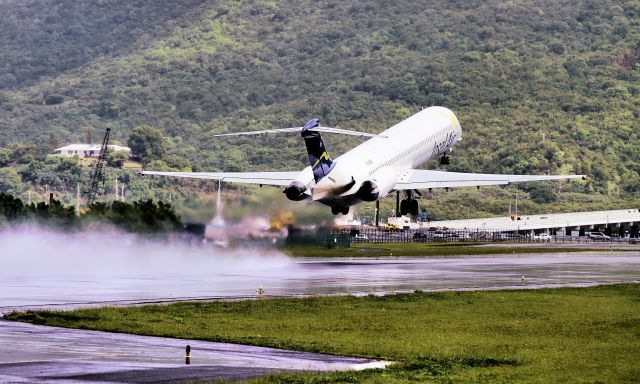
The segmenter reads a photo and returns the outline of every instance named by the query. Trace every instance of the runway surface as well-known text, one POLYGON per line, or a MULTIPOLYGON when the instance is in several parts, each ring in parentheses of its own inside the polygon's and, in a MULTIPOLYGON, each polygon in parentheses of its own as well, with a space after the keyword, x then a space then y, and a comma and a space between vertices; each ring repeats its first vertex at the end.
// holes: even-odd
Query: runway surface
POLYGON ((267 296, 299 296, 325 294, 353 294, 358 295, 420 290, 450 290, 522 288, 522 276, 526 277, 524 287, 529 288, 588 285, 619 282, 640 281, 640 252, 612 252, 604 250, 600 252, 476 256, 466 257, 316 259, 295 259, 275 254, 266 255, 212 256, 206 260, 195 259, 183 268, 171 265, 166 268, 158 265, 141 268, 125 264, 121 267, 106 269, 99 265, 94 269, 88 267, 41 270, 37 273, 12 273, 0 272, 0 313, 16 309, 33 308, 69 308, 94 304, 120 304, 188 299, 257 297, 257 287, 262 286, 267 296))
POLYGON ((327 371, 383 367, 387 363, 361 359, 230 344, 79 330, 56 328, 4 321, 0 321, 0 383, 79 383, 83 382, 100 383, 146 383, 179 382, 198 379, 217 380, 240 380, 277 371, 300 371, 304 370, 327 371), (187 344, 191 346, 191 365, 185 365, 185 348, 187 344))
MULTIPOLYGON (((0 233, 0 314, 15 310, 52 308, 61 309, 99 305, 121 305, 189 299, 232 299, 257 297, 257 287, 262 286, 267 296, 300 296, 326 294, 349 294, 360 295, 419 290, 453 290, 582 286, 607 283, 640 281, 640 251, 612 252, 606 249, 598 252, 477 256, 469 257, 310 259, 291 258, 273 251, 255 250, 232 251, 173 243, 148 241, 129 236, 82 233, 69 235, 39 230, 0 233)), ((234 380, 263 374, 277 370, 331 370, 379 366, 380 362, 234 345, 62 329, 0 321, 0 382, 74 382, 173 382, 199 378, 234 380), (193 347, 193 365, 183 366, 185 344, 193 347)))

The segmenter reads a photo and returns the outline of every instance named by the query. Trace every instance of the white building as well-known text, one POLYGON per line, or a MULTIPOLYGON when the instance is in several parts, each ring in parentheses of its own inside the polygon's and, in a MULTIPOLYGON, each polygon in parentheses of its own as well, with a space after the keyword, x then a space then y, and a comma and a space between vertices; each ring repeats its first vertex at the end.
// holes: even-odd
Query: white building
MULTIPOLYGON (((54 154, 60 156, 71 157, 76 156, 81 158, 90 157, 98 157, 100 153, 101 145, 99 144, 71 144, 66 146, 58 148, 54 150, 54 154)), ((121 151, 126 152, 130 154, 132 150, 128 147, 125 147, 117 145, 108 145, 109 151, 121 151)))
POLYGON ((629 209, 564 213, 554 213, 531 215, 466 219, 424 222, 414 222, 407 216, 388 218, 388 224, 403 228, 415 229, 444 228, 455 230, 518 232, 549 232, 553 234, 557 234, 582 236, 587 232, 604 232, 609 235, 613 234, 623 237, 627 235, 638 238, 640 227, 640 209, 632 208, 629 209))

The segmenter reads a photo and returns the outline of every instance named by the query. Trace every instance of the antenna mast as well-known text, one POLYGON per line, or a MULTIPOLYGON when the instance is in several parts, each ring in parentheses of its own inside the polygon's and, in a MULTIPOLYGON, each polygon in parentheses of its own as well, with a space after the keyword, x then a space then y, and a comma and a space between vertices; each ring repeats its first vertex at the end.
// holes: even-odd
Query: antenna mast
POLYGON ((103 170, 104 165, 108 152, 108 146, 111 128, 107 128, 105 134, 102 145, 100 151, 98 159, 95 165, 95 168, 90 180, 90 188, 85 193, 88 195, 87 200, 88 205, 92 204, 95 200, 98 192, 99 183, 102 182, 102 186, 104 187, 105 180, 103 170))

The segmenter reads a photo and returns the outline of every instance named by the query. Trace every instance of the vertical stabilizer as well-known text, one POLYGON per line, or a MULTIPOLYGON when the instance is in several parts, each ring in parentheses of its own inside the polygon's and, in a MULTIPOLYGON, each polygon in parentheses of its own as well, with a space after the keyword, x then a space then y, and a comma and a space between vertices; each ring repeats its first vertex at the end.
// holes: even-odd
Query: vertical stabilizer
POLYGON ((308 152, 309 160, 314 176, 315 182, 317 182, 329 173, 333 168, 335 164, 328 154, 320 133, 311 129, 319 126, 319 119, 315 118, 306 123, 301 132, 301 135, 305 141, 306 147, 308 152))

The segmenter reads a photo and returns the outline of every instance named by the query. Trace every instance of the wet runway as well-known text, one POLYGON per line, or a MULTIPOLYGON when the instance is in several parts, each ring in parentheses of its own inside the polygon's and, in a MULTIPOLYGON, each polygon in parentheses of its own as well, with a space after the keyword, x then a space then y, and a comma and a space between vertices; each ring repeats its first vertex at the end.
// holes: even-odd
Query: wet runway
MULTIPOLYGON (((349 294, 360 295, 419 290, 453 290, 582 286, 607 283, 640 281, 640 251, 612 252, 606 249, 598 252, 478 256, 468 257, 309 259, 291 258, 273 251, 255 250, 230 251, 198 246, 190 247, 183 244, 146 241, 129 236, 82 233, 72 235, 29 230, 21 232, 0 233, 0 313, 31 308, 49 308, 60 309, 109 304, 118 305, 191 299, 221 298, 232 299, 257 297, 257 287, 262 286, 267 296, 300 296, 326 294, 349 294)), ((277 370, 330 370, 369 367, 378 363, 363 360, 225 344, 60 329, 0 321, 0 382, 173 382, 199 378, 233 380, 254 376, 277 370), (185 344, 193 347, 193 365, 183 365, 185 344)))
MULTIPOLYGON (((110 257, 109 263, 62 258, 59 265, 42 262, 23 269, 24 264, 6 263, 0 274, 0 312, 49 307, 61 309, 94 305, 138 303, 189 298, 193 299, 255 297, 257 286, 262 285, 268 295, 297 296, 323 294, 381 294, 389 292, 421 290, 522 288, 589 285, 605 283, 640 281, 640 253, 603 251, 583 253, 504 255, 464 257, 317 259, 292 259, 279 254, 245 251, 238 253, 193 253, 186 259, 170 249, 168 255, 159 255, 154 265, 110 257)), ((131 383, 182 382, 195 379, 238 380, 283 370, 327 370, 360 369, 383 366, 383 362, 218 343, 117 334, 80 330, 71 330, 0 321, 0 382, 5 383, 131 383), (184 349, 187 343, 192 347, 192 365, 184 366, 184 349)))
POLYGON ((359 370, 383 366, 387 363, 361 359, 230 344, 176 339, 46 327, 0 320, 0 383, 79 383, 83 382, 116 383, 144 383, 177 382, 199 379, 205 379, 213 381, 246 379, 276 371, 299 371, 303 370, 328 371, 352 369, 359 370), (191 348, 191 365, 185 365, 185 348, 188 343, 191 348))
POLYGON ((36 274, 0 273, 0 313, 14 309, 61 306, 65 308, 90 304, 151 302, 187 299, 255 297, 257 288, 262 285, 266 295, 281 296, 299 296, 325 294, 353 294, 358 295, 419 290, 452 290, 521 288, 524 275, 526 288, 565 286, 577 286, 619 282, 640 281, 640 252, 612 252, 605 250, 598 252, 547 254, 500 255, 460 257, 316 259, 295 259, 276 254, 262 255, 212 255, 205 260, 196 258, 182 269, 175 266, 165 268, 157 265, 149 270, 123 267, 106 270, 98 265, 94 270, 87 266, 75 270, 71 269, 42 271, 36 274))
POLYGON ((274 250, 254 249, 230 250, 178 242, 148 240, 128 234, 91 231, 63 233, 36 227, 22 227, 0 231, 0 313, 16 308, 51 306, 73 307, 96 303, 128 303, 185 299, 255 297, 259 286, 263 287, 266 295, 295 296, 326 294, 379 294, 401 291, 457 289, 490 289, 519 287, 524 274, 526 287, 538 287, 593 284, 640 280, 640 249, 622 252, 612 252, 605 248, 594 252, 539 254, 511 254, 463 257, 358 258, 308 259, 288 257, 274 250))

